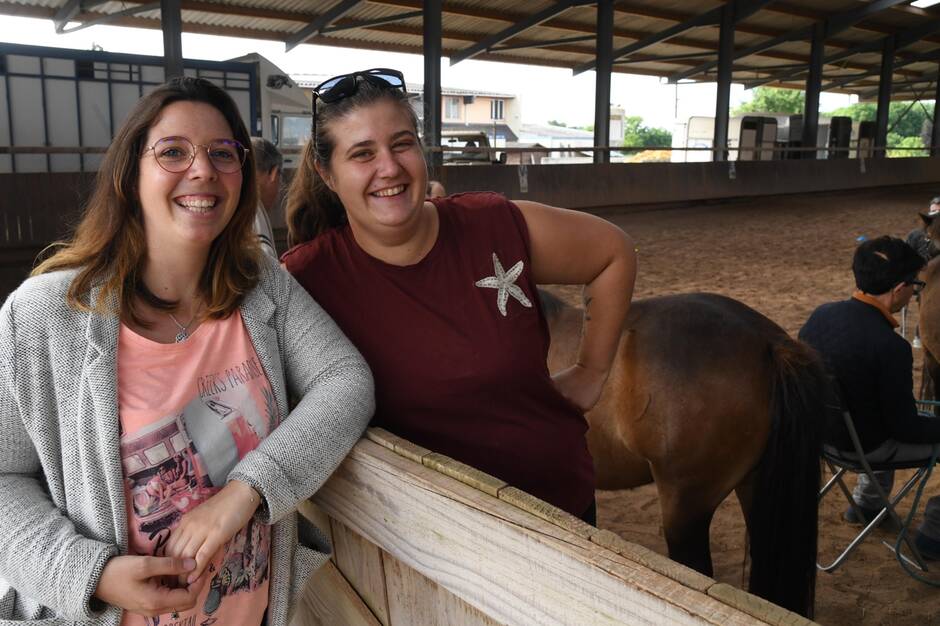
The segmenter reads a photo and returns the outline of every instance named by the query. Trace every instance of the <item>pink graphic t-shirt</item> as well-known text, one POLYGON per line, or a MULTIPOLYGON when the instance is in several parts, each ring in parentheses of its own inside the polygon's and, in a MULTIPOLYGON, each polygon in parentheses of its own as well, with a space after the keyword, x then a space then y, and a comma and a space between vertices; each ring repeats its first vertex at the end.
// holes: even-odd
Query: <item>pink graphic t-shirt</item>
MULTIPOLYGON (((238 311, 225 320, 204 321, 184 343, 162 344, 144 338, 121 324, 117 365, 122 457, 131 554, 161 556, 182 515, 201 504, 223 487, 232 468, 277 426, 279 418, 273 393, 238 311)), ((121 626, 208 626, 212 624, 260 624, 268 602, 270 551, 270 528, 253 520, 215 555, 205 575, 209 577, 194 610, 148 618, 125 612, 121 626)))

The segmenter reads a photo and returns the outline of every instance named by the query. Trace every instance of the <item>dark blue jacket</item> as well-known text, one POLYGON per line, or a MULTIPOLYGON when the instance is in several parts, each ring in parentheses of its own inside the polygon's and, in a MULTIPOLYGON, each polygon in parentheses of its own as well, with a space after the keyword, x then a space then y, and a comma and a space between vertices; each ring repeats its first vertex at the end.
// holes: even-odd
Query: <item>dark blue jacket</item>
MULTIPOLYGON (((872 305, 854 299, 825 304, 815 310, 799 333, 799 338, 812 346, 821 354, 829 371, 841 385, 843 405, 851 414, 864 450, 871 451, 889 438, 908 443, 940 443, 940 420, 919 415, 914 401, 912 372, 913 358, 910 344, 896 332, 881 311, 872 305)), ((839 417, 829 423, 827 442, 841 450, 852 450, 852 445, 839 417)))

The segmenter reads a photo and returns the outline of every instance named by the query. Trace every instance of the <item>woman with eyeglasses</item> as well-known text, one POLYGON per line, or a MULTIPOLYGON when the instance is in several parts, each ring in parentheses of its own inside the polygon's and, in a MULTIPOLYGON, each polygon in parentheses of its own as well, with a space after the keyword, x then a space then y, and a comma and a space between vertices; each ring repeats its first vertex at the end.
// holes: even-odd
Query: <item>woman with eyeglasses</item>
POLYGON ((252 227, 256 205, 255 172, 247 133, 235 104, 224 91, 202 79, 182 78, 158 88, 136 105, 105 154, 92 197, 71 241, 61 244, 9 298, 0 311, 0 598, 0 618, 100 625, 221 624, 287 625, 288 606, 312 569, 327 559, 324 537, 294 512, 297 503, 317 490, 359 437, 373 411, 372 379, 364 360, 329 317, 291 277, 260 252, 252 227))
POLYGON ((291 250, 282 257, 283 264, 330 314, 362 352, 375 376, 377 409, 373 423, 428 448, 474 466, 590 522, 595 522, 593 463, 585 439, 587 425, 582 413, 596 404, 611 367, 634 285, 635 261, 632 243, 620 229, 597 217, 526 201, 511 201, 495 193, 467 193, 426 200, 427 166, 402 74, 394 70, 376 69, 331 78, 314 89, 314 131, 288 196, 287 213, 291 250), (551 378, 546 365, 549 336, 536 289, 536 284, 584 284, 584 328, 578 362, 551 378))

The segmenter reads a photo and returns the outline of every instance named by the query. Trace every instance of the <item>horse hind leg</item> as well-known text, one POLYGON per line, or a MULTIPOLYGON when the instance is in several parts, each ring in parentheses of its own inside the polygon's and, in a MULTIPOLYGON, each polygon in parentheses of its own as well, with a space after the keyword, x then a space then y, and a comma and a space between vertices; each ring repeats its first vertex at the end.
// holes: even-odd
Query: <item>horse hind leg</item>
POLYGON ((705 497, 700 486, 681 488, 666 484, 657 476, 656 481, 658 489, 663 519, 663 528, 670 558, 709 576, 713 576, 713 567, 710 550, 710 525, 716 508, 721 499, 716 503, 713 498, 705 497))

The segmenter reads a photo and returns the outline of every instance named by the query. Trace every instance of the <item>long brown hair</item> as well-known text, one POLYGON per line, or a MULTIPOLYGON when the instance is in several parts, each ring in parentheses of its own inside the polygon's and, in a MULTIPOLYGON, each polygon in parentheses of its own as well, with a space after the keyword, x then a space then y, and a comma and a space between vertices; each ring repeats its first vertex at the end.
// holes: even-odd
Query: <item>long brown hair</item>
MULTIPOLYGON (((248 149, 250 138, 235 103, 223 90, 205 79, 185 77, 171 80, 140 100, 111 143, 98 172, 93 192, 71 240, 50 245, 55 252, 33 270, 32 276, 68 268, 78 270, 67 292, 67 302, 78 310, 125 314, 138 325, 148 326, 141 318, 135 295, 157 309, 172 310, 178 303, 158 298, 143 284, 142 275, 147 249, 138 191, 139 164, 149 130, 165 107, 175 102, 190 101, 206 103, 220 112, 227 122, 236 140, 248 149), (108 302, 113 297, 119 304, 120 311, 106 311, 108 302), (92 287, 100 287, 96 301, 90 302, 92 287)), ((233 215, 221 234, 212 243, 199 284, 200 291, 206 302, 206 317, 223 319, 235 310, 244 296, 257 282, 260 253, 253 229, 256 201, 254 157, 250 149, 243 167, 239 202, 233 215)))
POLYGON ((383 99, 388 99, 406 111, 418 137, 418 121, 404 91, 376 86, 366 81, 360 80, 353 95, 329 104, 317 100, 315 114, 317 131, 315 141, 312 137, 304 147, 301 162, 289 187, 285 203, 285 218, 288 229, 288 245, 293 246, 311 240, 324 231, 344 225, 347 221, 346 211, 340 199, 326 184, 316 170, 316 162, 328 170, 336 142, 330 130, 333 121, 343 117, 358 108, 370 105, 383 99))

